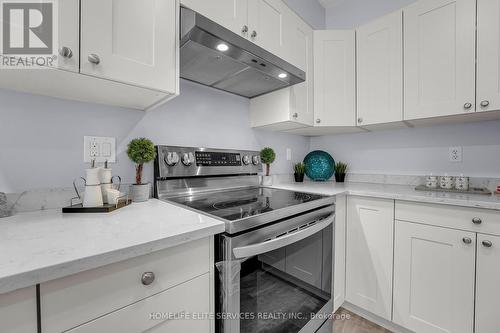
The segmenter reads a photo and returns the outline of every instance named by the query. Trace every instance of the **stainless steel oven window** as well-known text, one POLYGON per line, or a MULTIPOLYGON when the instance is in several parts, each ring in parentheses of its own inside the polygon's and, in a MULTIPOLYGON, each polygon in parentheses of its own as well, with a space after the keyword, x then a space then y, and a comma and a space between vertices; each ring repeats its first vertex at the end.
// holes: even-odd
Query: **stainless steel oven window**
POLYGON ((225 333, 285 332, 289 333, 316 332, 330 315, 332 310, 332 296, 334 216, 330 208, 324 208, 274 225, 237 236, 226 235, 222 237, 223 260, 217 263, 220 279, 220 294, 221 298, 218 314, 218 332, 225 333))

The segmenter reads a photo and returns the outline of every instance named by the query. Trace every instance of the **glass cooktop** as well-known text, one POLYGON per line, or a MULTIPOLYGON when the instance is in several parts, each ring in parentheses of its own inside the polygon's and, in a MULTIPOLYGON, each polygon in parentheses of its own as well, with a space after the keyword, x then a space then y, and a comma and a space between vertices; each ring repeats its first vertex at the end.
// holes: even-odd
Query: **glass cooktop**
POLYGON ((170 198, 167 200, 180 204, 185 205, 194 209, 231 221, 233 221, 245 218, 304 203, 324 198, 325 196, 313 194, 284 190, 261 187, 252 187, 241 189, 220 191, 179 197, 170 198))

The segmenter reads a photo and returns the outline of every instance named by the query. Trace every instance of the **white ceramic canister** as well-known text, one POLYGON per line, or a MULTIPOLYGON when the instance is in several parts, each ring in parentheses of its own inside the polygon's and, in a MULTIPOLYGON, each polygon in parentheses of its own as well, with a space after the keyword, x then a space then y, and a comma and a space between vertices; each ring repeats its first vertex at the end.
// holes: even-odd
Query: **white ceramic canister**
POLYGON ((103 198, 101 189, 100 185, 86 185, 85 188, 85 192, 83 202, 83 207, 102 207, 103 205, 103 198))
POLYGON ((112 169, 110 168, 100 168, 99 174, 101 190, 103 199, 103 203, 108 204, 106 203, 110 203, 108 197, 108 190, 112 188, 112 184, 111 180, 112 176, 112 169))

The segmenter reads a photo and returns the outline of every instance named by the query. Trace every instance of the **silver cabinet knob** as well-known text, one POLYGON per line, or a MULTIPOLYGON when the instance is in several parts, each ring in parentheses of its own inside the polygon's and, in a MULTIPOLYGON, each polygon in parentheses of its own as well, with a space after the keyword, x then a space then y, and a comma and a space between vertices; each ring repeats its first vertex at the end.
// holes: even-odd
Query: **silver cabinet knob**
POLYGON ((481 106, 482 107, 488 107, 490 103, 488 102, 490 101, 484 100, 483 101, 482 100, 480 104, 481 106))
POLYGON ((318 124, 321 123, 321 119, 317 118, 319 119, 316 119, 316 123, 318 124))
POLYGON ((482 223, 482 219, 477 217, 474 217, 472 220, 473 223, 477 225, 481 224, 482 223))
POLYGON ((247 25, 244 25, 242 28, 241 32, 244 34, 246 34, 247 33, 249 29, 247 25))
POLYGON ((298 113, 295 113, 291 116, 294 118, 298 118, 298 113))
POLYGON ((141 281, 143 285, 148 286, 146 285, 150 285, 154 282, 155 278, 155 274, 152 272, 146 272, 142 274, 141 281))
POLYGON ((357 119, 358 123, 362 123, 363 122, 363 118, 360 117, 357 119))
POLYGON ((472 104, 470 103, 465 103, 464 105, 464 109, 468 110, 472 108, 472 104))
POLYGON ((491 241, 487 240, 483 241, 482 240, 482 245, 485 247, 489 248, 493 246, 491 245, 493 245, 491 241))
POLYGON ((73 53, 71 49, 68 47, 64 46, 59 49, 59 55, 65 58, 72 58, 73 53))
POLYGON ((98 65, 100 62, 100 57, 98 55, 94 54, 90 54, 88 57, 88 61, 93 64, 98 65))
POLYGON ((243 155, 242 161, 244 165, 248 165, 250 162, 250 156, 246 155, 244 157, 243 155))
POLYGON ((256 38, 257 36, 257 32, 254 30, 251 35, 252 38, 256 38))
POLYGON ((260 161, 260 157, 258 155, 254 155, 253 157, 252 155, 252 164, 254 165, 258 165, 260 161))
POLYGON ((472 243, 472 239, 468 237, 465 237, 462 239, 465 244, 470 244, 472 243))

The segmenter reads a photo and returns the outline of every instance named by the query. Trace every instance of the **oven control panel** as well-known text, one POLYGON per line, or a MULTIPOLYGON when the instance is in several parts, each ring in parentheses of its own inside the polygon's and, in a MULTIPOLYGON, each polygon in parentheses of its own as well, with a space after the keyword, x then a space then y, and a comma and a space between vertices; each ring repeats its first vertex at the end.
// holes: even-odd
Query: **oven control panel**
POLYGON ((248 175, 256 174, 262 170, 262 167, 258 151, 237 150, 230 150, 194 147, 164 146, 156 146, 157 156, 155 163, 155 179, 206 176, 231 175, 239 175, 243 174, 248 175))
POLYGON ((241 153, 226 153, 222 152, 200 151, 196 151, 195 154, 196 165, 199 166, 242 166, 241 157, 241 153))

